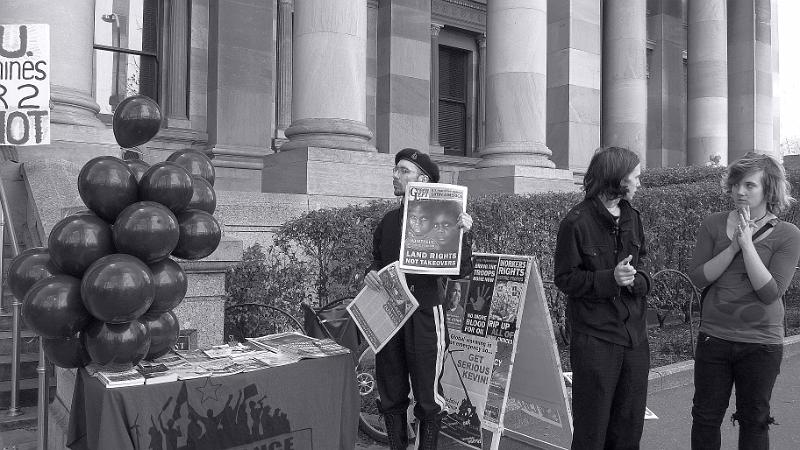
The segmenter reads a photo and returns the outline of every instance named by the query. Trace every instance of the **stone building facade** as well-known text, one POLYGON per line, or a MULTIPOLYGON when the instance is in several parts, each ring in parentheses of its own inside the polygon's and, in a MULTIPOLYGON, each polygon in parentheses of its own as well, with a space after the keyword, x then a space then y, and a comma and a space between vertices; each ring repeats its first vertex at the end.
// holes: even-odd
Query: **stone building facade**
POLYGON ((238 205, 242 198, 284 210, 287 203, 305 209, 391 195, 392 155, 404 146, 428 150, 444 169, 443 181, 468 185, 473 193, 572 189, 595 149, 601 145, 624 145, 638 152, 647 167, 727 162, 749 150, 774 153, 778 147, 777 80, 777 0, 70 0, 6 0, 0 3, 0 23, 50 23, 52 46, 52 145, 15 148, 19 161, 58 158, 80 163, 98 154, 119 154, 109 123, 114 106, 127 95, 143 92, 157 99, 165 116, 161 133, 141 149, 146 160, 158 161, 177 148, 194 147, 213 155, 218 177, 217 189, 231 192, 231 203, 238 205))

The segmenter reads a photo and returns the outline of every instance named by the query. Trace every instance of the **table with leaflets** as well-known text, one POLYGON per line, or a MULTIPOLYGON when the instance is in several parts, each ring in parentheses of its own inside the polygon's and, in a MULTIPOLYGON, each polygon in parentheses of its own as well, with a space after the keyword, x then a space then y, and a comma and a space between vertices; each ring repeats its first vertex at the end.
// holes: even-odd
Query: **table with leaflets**
POLYGON ((309 449, 354 448, 357 435, 359 402, 354 372, 354 362, 351 354, 339 354, 222 376, 210 376, 153 384, 108 388, 84 369, 78 370, 69 422, 68 446, 73 449, 278 449, 309 449))

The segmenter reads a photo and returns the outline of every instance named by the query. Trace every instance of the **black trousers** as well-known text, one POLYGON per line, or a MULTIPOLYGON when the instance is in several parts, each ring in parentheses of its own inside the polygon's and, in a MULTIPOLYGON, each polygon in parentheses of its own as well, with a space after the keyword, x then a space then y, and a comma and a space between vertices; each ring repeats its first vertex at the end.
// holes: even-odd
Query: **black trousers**
POLYGON ((720 427, 729 404, 732 388, 736 386, 736 411, 730 418, 740 423, 738 445, 741 450, 769 450, 769 425, 775 423, 770 414, 770 399, 780 369, 783 352, 783 344, 768 344, 746 343, 724 340, 699 332, 695 355, 694 377, 695 393, 693 398, 691 440, 692 450, 718 450, 722 447, 720 427))
POLYGON ((412 387, 416 404, 414 410, 415 417, 421 421, 433 421, 446 406, 440 381, 449 341, 444 308, 440 305, 427 308, 419 308, 388 343, 376 354, 376 376, 380 399, 379 409, 382 414, 401 414, 405 416, 409 403, 409 394, 412 387))
POLYGON ((646 341, 635 347, 628 347, 611 343, 583 333, 573 333, 570 342, 570 358, 573 374, 573 398, 572 402, 574 431, 572 446, 573 450, 601 449, 612 450, 639 449, 644 424, 649 366, 649 343, 646 341))

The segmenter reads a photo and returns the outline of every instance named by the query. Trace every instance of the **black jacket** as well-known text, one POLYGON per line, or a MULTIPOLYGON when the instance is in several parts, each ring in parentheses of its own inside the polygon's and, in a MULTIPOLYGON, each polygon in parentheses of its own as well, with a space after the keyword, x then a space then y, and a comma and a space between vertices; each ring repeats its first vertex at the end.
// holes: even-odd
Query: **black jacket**
POLYGON ((585 200, 573 207, 560 224, 554 258, 554 281, 558 288, 567 295, 567 317, 571 330, 587 334, 619 345, 634 346, 646 341, 646 296, 649 292, 651 283, 649 276, 641 270, 641 259, 646 255, 645 240, 639 212, 624 200, 620 200, 620 217, 618 225, 599 199, 593 198, 585 200), (631 265, 638 270, 632 287, 618 287, 614 277, 614 269, 617 263, 632 254, 631 265))
MULTIPOLYGON (((375 270, 377 271, 394 262, 399 260, 402 229, 403 204, 398 208, 386 213, 376 228, 373 235, 373 261, 367 271, 375 270)), ((408 288, 420 304, 420 309, 444 304, 444 276, 415 274, 405 273, 408 288)), ((462 242, 462 248, 459 278, 463 278, 472 272, 471 249, 471 233, 465 233, 462 242)))

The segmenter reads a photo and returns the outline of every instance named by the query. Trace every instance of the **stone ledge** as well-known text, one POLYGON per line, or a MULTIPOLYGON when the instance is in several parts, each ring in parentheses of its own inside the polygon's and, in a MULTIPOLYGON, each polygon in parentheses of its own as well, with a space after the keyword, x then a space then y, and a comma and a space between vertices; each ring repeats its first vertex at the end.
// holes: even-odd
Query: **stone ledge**
MULTIPOLYGON (((689 360, 668 365, 656 368, 650 371, 648 379, 648 394, 686 385, 693 383, 693 376, 694 360, 689 360)), ((800 335, 796 335, 784 338, 784 359, 790 357, 800 354, 800 335)))

